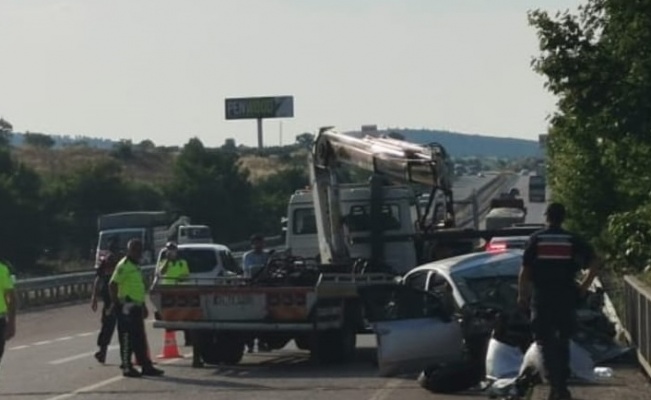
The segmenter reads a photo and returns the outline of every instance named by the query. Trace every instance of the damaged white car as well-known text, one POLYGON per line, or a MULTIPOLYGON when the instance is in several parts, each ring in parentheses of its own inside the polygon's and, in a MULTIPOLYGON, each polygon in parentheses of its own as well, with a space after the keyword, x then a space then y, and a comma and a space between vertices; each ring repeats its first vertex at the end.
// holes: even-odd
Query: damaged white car
MULTIPOLYGON (((387 300, 388 307, 380 318, 372 318, 378 342, 378 361, 380 374, 384 376, 417 372, 428 366, 441 365, 452 365, 459 376, 474 376, 477 383, 486 376, 486 355, 489 342, 493 337, 524 354, 532 343, 528 317, 519 310, 517 304, 517 280, 522 258, 522 250, 507 250, 500 252, 473 253, 438 261, 415 268, 402 278, 402 289, 394 289, 393 298, 387 300)), ((614 325, 602 311, 604 293, 592 292, 582 303, 578 312, 579 329, 572 341, 589 355, 593 363, 599 363, 623 354, 627 349, 615 343, 614 325)), ((519 365, 506 368, 516 374, 520 370, 519 365)), ((503 364, 504 360, 495 361, 503 364)))

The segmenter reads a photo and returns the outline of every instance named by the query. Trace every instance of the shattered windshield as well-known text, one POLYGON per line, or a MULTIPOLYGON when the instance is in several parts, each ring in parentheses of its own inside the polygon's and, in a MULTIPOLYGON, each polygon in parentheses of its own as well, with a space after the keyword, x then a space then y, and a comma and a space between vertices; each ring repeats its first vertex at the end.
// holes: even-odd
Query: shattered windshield
POLYGON ((520 264, 520 257, 513 257, 508 259, 484 264, 451 273, 451 277, 458 289, 465 303, 478 303, 501 308, 511 309, 516 306, 517 296, 517 283, 520 264))

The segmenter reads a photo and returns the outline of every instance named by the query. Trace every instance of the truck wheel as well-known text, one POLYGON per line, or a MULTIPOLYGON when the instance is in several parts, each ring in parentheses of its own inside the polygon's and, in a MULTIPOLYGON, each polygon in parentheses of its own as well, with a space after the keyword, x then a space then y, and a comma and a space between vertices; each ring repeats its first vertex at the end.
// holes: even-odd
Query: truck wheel
POLYGON ((234 365, 240 362, 244 353, 244 343, 235 334, 219 332, 220 333, 208 332, 200 335, 200 349, 201 357, 205 363, 213 365, 225 364, 228 365, 234 365))
POLYGON ((345 327, 342 329, 325 331, 317 333, 315 343, 315 348, 311 348, 312 354, 318 362, 326 364, 337 363, 345 363, 354 359, 356 348, 356 334, 355 330, 349 327, 345 327))

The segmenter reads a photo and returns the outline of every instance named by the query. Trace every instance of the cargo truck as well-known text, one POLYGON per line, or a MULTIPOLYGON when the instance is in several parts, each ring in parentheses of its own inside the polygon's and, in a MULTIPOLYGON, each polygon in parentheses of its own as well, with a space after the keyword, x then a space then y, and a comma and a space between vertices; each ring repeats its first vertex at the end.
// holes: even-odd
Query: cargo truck
POLYGON ((169 213, 162 211, 136 211, 132 212, 124 212, 101 215, 98 218, 98 243, 96 253, 96 264, 108 249, 109 242, 113 239, 117 240, 119 248, 124 251, 129 240, 138 239, 142 241, 144 247, 142 261, 143 265, 153 264, 158 253, 164 247, 166 242, 172 240, 180 244, 189 243, 213 243, 212 234, 210 228, 204 225, 191 225, 188 217, 181 217, 175 221, 169 213))

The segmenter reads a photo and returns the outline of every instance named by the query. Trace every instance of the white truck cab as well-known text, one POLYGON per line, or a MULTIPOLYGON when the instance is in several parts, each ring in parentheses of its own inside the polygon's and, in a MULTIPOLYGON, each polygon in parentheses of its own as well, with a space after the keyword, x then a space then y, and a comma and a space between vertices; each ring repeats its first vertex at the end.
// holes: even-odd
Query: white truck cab
MULTIPOLYGON (((187 282, 194 284, 204 284, 209 285, 214 284, 213 278, 228 276, 235 276, 241 272, 239 264, 235 259, 228 247, 220 244, 206 243, 199 243, 195 244, 184 244, 178 245, 178 257, 185 260, 188 264, 190 272, 190 277, 187 282)), ((164 249, 159 252, 157 263, 159 269, 166 258, 167 249, 164 249)))
MULTIPOLYGON (((296 191, 289 199, 286 244, 292 255, 308 258, 318 258, 319 252, 316 222, 311 189, 296 191)), ((370 258, 371 247, 368 243, 350 244, 352 239, 369 237, 371 228, 370 219, 370 188, 364 184, 346 184, 340 186, 341 211, 346 221, 346 240, 349 244, 349 252, 352 258, 370 258)), ((385 235, 400 236, 414 235, 416 227, 415 223, 419 217, 419 211, 414 191, 409 186, 388 186, 383 188, 382 210, 381 214, 383 231, 385 235)), ((385 261, 397 271, 407 271, 417 265, 417 257, 413 241, 409 239, 390 240, 385 245, 385 261)))

